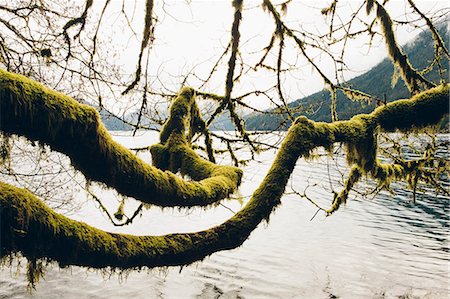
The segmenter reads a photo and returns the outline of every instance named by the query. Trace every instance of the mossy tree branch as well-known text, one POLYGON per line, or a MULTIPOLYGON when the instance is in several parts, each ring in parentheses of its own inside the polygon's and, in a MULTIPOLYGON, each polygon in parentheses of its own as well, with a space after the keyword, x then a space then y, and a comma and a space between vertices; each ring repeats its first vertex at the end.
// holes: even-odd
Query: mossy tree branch
POLYGON ((387 48, 389 56, 393 62, 394 66, 400 69, 400 73, 409 90, 413 94, 418 92, 421 90, 433 87, 435 85, 422 76, 410 63, 407 56, 398 44, 392 27, 392 21, 389 15, 383 5, 375 1, 376 3, 376 11, 377 17, 380 23, 387 48))
MULTIPOLYGON (((108 233, 79 222, 67 218, 52 211, 28 191, 0 182, 1 240, 1 256, 19 252, 31 260, 42 258, 58 261, 62 265, 78 265, 96 268, 108 267, 126 268, 183 265, 199 260, 217 251, 234 248, 242 244, 262 220, 268 219, 273 209, 279 204, 290 176, 299 158, 308 157, 316 147, 332 148, 334 143, 339 142, 347 145, 348 163, 355 165, 342 193, 347 195, 351 187, 364 173, 381 180, 403 177, 404 170, 396 166, 386 166, 376 161, 376 134, 377 130, 390 131, 400 130, 407 131, 436 124, 449 110, 449 85, 443 85, 418 94, 409 100, 400 100, 378 108, 373 113, 366 115, 359 115, 347 121, 338 121, 331 124, 313 122, 304 117, 298 118, 289 130, 268 173, 245 207, 226 222, 204 231, 192 233, 172 234, 161 236, 136 236, 108 233)), ((188 107, 193 111, 191 104, 191 89, 183 89, 180 94, 181 102, 171 107, 171 114, 176 115, 188 107)), ((183 132, 174 131, 170 134, 165 133, 171 126, 181 120, 175 117, 162 129, 161 142, 179 142, 183 132)), ((41 90, 42 86, 36 85, 32 86, 41 90)), ((0 99, 5 102, 5 92, 0 99)), ((28 123, 24 114, 19 115, 28 123)), ((17 106, 16 117, 20 110, 17 106)), ((22 100, 22 104, 31 104, 22 100)))
MULTIPOLYGON (((189 168, 195 173, 188 173, 195 181, 184 180, 172 173, 161 170, 145 163, 130 151, 113 140, 101 122, 98 114, 94 108, 80 104, 69 97, 49 89, 25 77, 2 70, 0 70, 0 127, 3 132, 23 136, 49 145, 52 149, 63 153, 70 157, 72 165, 92 181, 98 181, 116 189, 121 194, 133 197, 144 202, 162 206, 204 206, 225 198, 237 189, 240 183, 242 171, 236 167, 215 165, 199 157, 188 145, 188 140, 184 135, 177 134, 171 142, 178 144, 171 149, 183 165, 182 170, 189 168)), ((186 115, 177 114, 179 122, 164 133, 165 135, 173 131, 184 133, 184 124, 189 121, 190 111, 196 108, 193 91, 185 88, 173 103, 172 110, 179 109, 186 115), (189 107, 182 105, 189 103, 189 107)))

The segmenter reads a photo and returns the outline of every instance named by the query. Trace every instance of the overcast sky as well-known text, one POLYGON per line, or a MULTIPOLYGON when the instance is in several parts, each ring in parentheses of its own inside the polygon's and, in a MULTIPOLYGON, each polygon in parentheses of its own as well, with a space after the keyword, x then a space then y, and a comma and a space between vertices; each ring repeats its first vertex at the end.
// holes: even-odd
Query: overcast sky
MULTIPOLYGON (((155 12, 158 22, 155 32, 155 42, 152 47, 149 62, 153 87, 162 83, 177 89, 180 80, 178 76, 195 69, 195 74, 204 77, 221 54, 230 37, 230 30, 233 17, 233 9, 230 1, 193 1, 189 4, 181 1, 166 1, 163 7, 160 2, 156 2, 155 12)), ((240 29, 241 35, 240 45, 242 53, 250 53, 265 48, 273 32, 274 24, 270 15, 257 7, 261 1, 244 1, 246 4, 240 29)), ((126 33, 122 37, 120 29, 124 24, 116 21, 113 12, 121 9, 122 1, 113 1, 109 11, 109 24, 105 30, 114 29, 114 38, 126 51, 119 61, 124 64, 124 69, 132 73, 136 65, 136 59, 139 48, 145 10, 143 1, 135 5, 134 1, 126 2, 125 8, 131 18, 137 37, 132 39, 126 33)), ((387 56, 383 40, 378 37, 370 49, 367 45, 367 39, 357 39, 350 42, 345 57, 350 70, 344 74, 347 80, 368 70, 387 56)), ((290 5, 285 19, 287 24, 291 24, 295 27, 301 24, 302 28, 311 32, 325 32, 328 26, 324 17, 320 13, 320 9, 329 5, 330 1, 293 1, 290 5)), ((291 100, 316 92, 324 87, 323 82, 307 63, 299 70, 296 75, 285 79, 284 87, 291 100)), ((263 73, 239 82, 235 87, 234 96, 251 89, 266 86, 268 82, 263 73)), ((405 12, 411 11, 403 0, 392 0, 385 6, 394 18, 404 19, 405 12)), ((206 88, 211 92, 223 94, 226 71, 224 67, 206 88)), ((448 5, 447 1, 429 1, 419 0, 416 5, 425 12, 436 11, 448 5)), ((398 41, 403 44, 421 32, 405 26, 396 27, 398 41)), ((361 5, 361 1, 339 1, 339 10, 343 15, 355 10, 356 6, 361 5)), ((333 77, 333 69, 331 63, 322 56, 315 58, 327 74, 333 77)), ((297 51, 287 43, 284 57, 286 61, 297 60, 297 51)), ((248 55, 249 62, 256 61, 260 55, 248 55)), ((194 86, 199 83, 193 79, 187 83, 194 86)), ((102 2, 95 1, 96 7, 102 7, 102 2)), ((257 105, 266 106, 266 102, 262 101, 257 105)), ((309 50, 313 57, 317 53, 309 50)))

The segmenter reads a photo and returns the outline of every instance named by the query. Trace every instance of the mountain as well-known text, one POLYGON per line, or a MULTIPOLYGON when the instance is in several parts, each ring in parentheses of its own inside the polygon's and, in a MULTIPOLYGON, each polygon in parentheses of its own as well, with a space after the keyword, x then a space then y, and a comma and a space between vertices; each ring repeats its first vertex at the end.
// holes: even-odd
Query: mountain
MULTIPOLYGON (((401 78, 400 77, 394 87, 392 84, 392 78, 394 70, 394 66, 390 60, 387 58, 367 72, 348 81, 348 86, 379 98, 382 99, 386 98, 388 102, 403 98, 409 98, 410 94, 401 78)), ((331 114, 330 110, 331 100, 329 91, 324 90, 295 101, 288 105, 292 108, 303 107, 304 113, 298 113, 294 116, 304 115, 313 120, 331 122, 331 114), (308 109, 314 111, 314 113, 307 113, 308 109)), ((427 30, 420 34, 415 39, 404 46, 404 51, 407 53, 411 63, 416 69, 421 70, 425 68, 434 58, 434 51, 433 40, 430 32, 427 30)), ((287 121, 282 115, 272 114, 261 114, 253 113, 244 117, 247 130, 286 130, 290 125, 290 121, 287 121)), ((362 113, 369 113, 375 108, 375 104, 369 104, 349 100, 341 91, 337 91, 336 108, 339 120, 348 119, 357 114, 362 113)), ((446 21, 438 26, 438 29, 448 48, 449 34, 449 29, 446 21)), ((434 82, 439 82, 439 77, 437 69, 435 68, 425 76, 430 80, 434 82)), ((448 64, 445 58, 443 59, 444 77, 448 82, 448 64)))
POLYGON ((75 98, 75 100, 82 104, 85 104, 90 106, 94 108, 99 112, 100 116, 101 119, 106 128, 110 131, 126 131, 131 130, 134 128, 133 127, 124 122, 120 119, 107 110, 89 102, 81 98, 75 98))
MULTIPOLYGON (((359 90, 381 99, 386 98, 388 102, 403 98, 409 98, 410 94, 401 78, 392 87, 392 79, 394 67, 390 59, 386 58, 384 60, 367 72, 348 81, 346 86, 359 90)), ((329 91, 323 90, 288 104, 289 108, 299 108, 304 113, 296 113, 295 116, 304 115, 313 120, 331 122, 330 108, 331 100, 329 91), (315 112, 308 114, 308 109, 315 112)), ((424 68, 434 59, 434 51, 433 40, 430 32, 427 29, 403 47, 412 65, 419 70, 424 68)), ((291 124, 287 117, 277 114, 270 114, 252 113, 244 117, 246 129, 251 131, 262 130, 286 130, 291 124)), ((349 100, 342 92, 338 90, 336 100, 336 110, 340 120, 348 119, 359 113, 369 113, 375 108, 374 104, 363 103, 349 100)), ((132 130, 132 127, 105 110, 95 107, 99 112, 102 120, 108 130, 132 130)), ((213 130, 233 130, 234 126, 231 122, 229 114, 226 110, 209 126, 213 130)), ((449 35, 448 21, 438 25, 438 29, 448 48, 449 35)), ((438 72, 435 68, 425 76, 434 83, 439 81, 438 72)), ((126 120, 132 123, 137 122, 137 111, 124 116, 126 120)), ((444 63, 444 78, 448 78, 448 63, 444 63)))
POLYGON ((124 122, 120 119, 115 116, 111 113, 110 112, 103 109, 97 109, 99 112, 102 121, 108 131, 128 131, 133 129, 134 128, 130 125, 124 122))

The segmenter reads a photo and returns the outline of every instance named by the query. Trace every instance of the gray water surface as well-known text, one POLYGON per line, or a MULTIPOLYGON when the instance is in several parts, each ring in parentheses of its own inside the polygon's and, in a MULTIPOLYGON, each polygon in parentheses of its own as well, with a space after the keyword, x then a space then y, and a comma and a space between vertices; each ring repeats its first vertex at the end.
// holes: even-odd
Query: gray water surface
MULTIPOLYGON (((77 267, 61 269, 56 265, 48 265, 45 276, 31 293, 27 292, 24 262, 18 275, 15 268, 3 267, 0 271, 0 298, 449 298, 449 198, 431 195, 418 196, 416 204, 412 203, 412 194, 402 185, 396 185, 395 194, 381 193, 374 198, 353 198, 340 210, 329 218, 320 213, 311 220, 317 210, 311 203, 293 194, 284 196, 280 205, 271 216, 269 223, 261 224, 241 247, 233 250, 218 252, 202 261, 189 266, 118 274, 114 274, 77 267)), ((92 201, 88 201, 81 210, 71 217, 110 231, 129 233, 140 235, 190 231, 195 231, 219 224, 232 216, 232 212, 222 206, 204 210, 180 211, 173 209, 150 208, 130 226, 125 228, 114 228, 98 210, 92 201)), ((308 195, 324 206, 331 204, 331 195, 327 190, 329 177, 336 178, 337 172, 329 169, 330 161, 323 159, 310 163, 299 161, 287 190, 303 191, 307 185, 318 184, 316 188, 308 188, 308 195)), ((266 152, 245 169, 244 183, 237 195, 244 197, 244 203, 259 184, 274 158, 274 152, 266 152)), ((147 141, 156 137, 147 133, 137 138, 117 137, 119 141, 129 146, 147 145, 147 141)), ((112 191, 98 191, 114 212, 117 202, 112 191)), ((242 205, 237 199, 223 202, 229 208, 237 212, 242 205)), ((126 203, 128 214, 132 212, 137 203, 126 203)), ((338 161, 342 170, 345 163, 338 161)))

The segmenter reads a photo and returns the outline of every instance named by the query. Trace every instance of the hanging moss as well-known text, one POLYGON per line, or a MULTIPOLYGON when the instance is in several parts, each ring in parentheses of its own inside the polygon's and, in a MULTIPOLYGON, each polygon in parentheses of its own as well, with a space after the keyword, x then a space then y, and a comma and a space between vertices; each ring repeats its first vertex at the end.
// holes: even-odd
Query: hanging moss
POLYGON ((378 180, 380 187, 388 188, 392 182, 396 180, 400 180, 404 178, 407 172, 404 167, 398 164, 386 164, 378 162, 377 163, 372 172, 372 176, 378 180))
POLYGON ((123 200, 122 200, 117 210, 114 214, 114 216, 117 220, 121 221, 123 219, 124 215, 124 205, 125 201, 123 200))
POLYGON ((353 101, 363 101, 369 103, 373 100, 373 96, 370 95, 365 93, 358 90, 353 89, 340 86, 336 87, 343 92, 347 97, 348 98, 353 101))
MULTIPOLYGON (((272 211, 278 204, 298 159, 309 156, 316 147, 331 148, 336 141, 347 145, 348 161, 354 164, 342 192, 336 194, 334 211, 347 199, 350 190, 362 175, 369 175, 384 183, 409 176, 414 181, 416 162, 405 166, 380 164, 376 159, 376 136, 378 129, 386 131, 409 130, 413 127, 420 128, 436 123, 449 111, 449 85, 444 85, 421 93, 409 100, 403 100, 388 104, 367 115, 359 115, 347 121, 338 121, 330 124, 310 121, 305 117, 298 117, 289 130, 269 171, 244 208, 224 223, 201 232, 155 236, 137 236, 109 233, 67 218, 54 212, 28 191, 0 182, 1 256, 20 252, 30 260, 45 257, 62 265, 78 265, 96 268, 111 267, 123 269, 127 268, 184 265, 201 259, 217 251, 234 248, 242 244, 261 221, 268 220, 272 211)), ((128 158, 128 152, 112 142, 104 129, 98 122, 98 116, 93 109, 76 104, 68 98, 50 91, 31 81, 5 72, 0 78, 2 129, 46 142, 75 159, 74 147, 85 156, 89 146, 99 144, 94 149, 101 150, 115 148, 123 157, 110 150, 102 154, 112 157, 113 163, 129 163, 134 158, 128 158), (94 130, 88 125, 90 118, 84 115, 94 116, 94 130), (67 138, 70 145, 66 147, 60 138, 67 138), (74 142, 89 143, 87 149, 74 142), (48 128, 55 129, 55 133, 50 133, 48 128)), ((158 160, 169 168, 183 169, 189 164, 190 173, 196 179, 207 178, 199 182, 186 183, 174 175, 152 168, 143 176, 165 185, 159 190, 175 190, 175 196, 182 197, 186 191, 185 187, 203 189, 202 182, 213 195, 224 191, 228 186, 227 175, 232 175, 231 169, 222 169, 198 158, 193 150, 186 146, 188 133, 186 116, 166 124, 161 137, 164 143, 153 147, 152 154, 157 151, 158 160), (160 180, 159 176, 170 176, 170 181, 160 180)), ((184 104, 190 102, 193 94, 190 89, 183 89, 176 104, 172 108, 174 114, 192 111, 184 104)), ((144 162, 139 162, 133 170, 139 171, 144 162)), ((234 172, 236 180, 240 180, 239 172, 234 172)), ((132 176, 135 181, 140 177, 132 176)))
POLYGON ((4 164, 8 164, 10 158, 11 146, 12 148, 10 137, 8 134, 4 134, 0 133, 0 166, 2 166, 4 164))
MULTIPOLYGON (((116 189, 121 194, 135 198, 144 202, 161 206, 205 206, 227 197, 238 188, 243 171, 233 167, 215 167, 195 158, 195 154, 183 141, 170 149, 178 154, 187 153, 184 163, 184 170, 192 166, 192 171, 197 171, 202 167, 208 167, 208 172, 202 172, 201 181, 195 182, 183 180, 175 174, 163 171, 145 163, 130 151, 113 140, 100 120, 99 115, 93 107, 80 104, 69 97, 47 88, 23 76, 0 70, 0 128, 4 133, 24 136, 31 140, 37 140, 50 146, 53 150, 61 152, 70 157, 72 165, 92 181, 97 181, 116 189)), ((163 128, 162 137, 172 131, 181 133, 189 121, 190 109, 188 103, 193 100, 193 90, 183 89, 173 111, 174 115, 171 122, 163 128), (185 116, 177 120, 185 112, 185 116)), ((178 135, 171 143, 177 143, 176 138, 185 138, 178 135)))
POLYGON ((369 172, 374 167, 376 158, 377 146, 377 135, 374 130, 373 126, 367 126, 367 123, 364 122, 365 126, 362 126, 362 134, 355 136, 354 140, 346 143, 346 153, 347 163, 350 165, 356 164, 360 167, 362 172, 365 173, 369 172))
POLYGON ((341 204, 345 204, 347 199, 348 199, 349 193, 351 189, 359 180, 362 174, 359 167, 357 166, 353 166, 349 173, 348 177, 344 183, 344 188, 339 194, 334 192, 334 196, 332 206, 326 212, 328 216, 338 210, 341 204))
POLYGON ((44 274, 44 270, 43 261, 41 260, 37 260, 32 258, 28 260, 27 267, 27 275, 28 285, 27 287, 30 292, 31 288, 35 288, 36 284, 39 282, 40 278, 43 278, 44 274))
POLYGON ((331 103, 331 111, 332 121, 334 122, 338 120, 337 112, 336 107, 336 88, 333 86, 335 85, 330 85, 331 103))
POLYGON ((401 75, 409 90, 412 94, 416 93, 420 91, 422 87, 428 88, 432 88, 434 84, 425 79, 410 63, 406 54, 402 50, 398 44, 396 40, 394 32, 392 26, 392 21, 389 15, 382 4, 377 2, 377 17, 380 21, 381 26, 383 34, 388 51, 389 56, 391 59, 395 67, 399 69, 401 75))
POLYGON ((228 185, 234 186, 239 185, 242 175, 242 170, 235 167, 217 165, 200 157, 190 146, 190 140, 195 133, 204 129, 203 124, 198 107, 195 100, 195 91, 191 88, 184 87, 181 91, 170 107, 170 116, 162 128, 160 134, 160 144, 153 145, 150 150, 152 155, 153 165, 163 170, 168 170, 174 173, 179 173, 186 175, 195 180, 206 180, 218 188, 222 188, 226 189, 228 185))
POLYGON ((308 157, 312 149, 319 146, 331 149, 334 142, 340 142, 345 145, 347 162, 352 168, 346 180, 342 191, 334 194, 332 206, 326 212, 330 214, 338 210, 341 205, 346 202, 351 189, 358 181, 362 175, 366 175, 376 180, 379 187, 388 189, 390 184, 396 180, 406 180, 411 189, 415 190, 420 173, 422 160, 408 163, 407 167, 397 164, 381 164, 376 157, 377 153, 377 136, 380 129, 384 131, 391 132, 396 130, 407 131, 415 130, 439 123, 440 119, 449 112, 449 85, 447 84, 423 92, 407 100, 400 100, 378 108, 372 113, 368 115, 358 115, 347 121, 340 121, 332 123, 316 123, 309 120, 305 117, 300 117, 295 121, 294 126, 301 126, 304 131, 301 135, 303 139, 303 157, 308 157))
POLYGON ((369 14, 370 14, 371 11, 374 5, 375 0, 366 0, 366 13, 369 14))
MULTIPOLYGON (((346 202, 350 190, 364 173, 377 180, 379 188, 389 189, 390 184, 396 180, 406 180, 414 194, 420 174, 422 163, 425 159, 408 163, 407 167, 399 164, 381 164, 376 157, 377 153, 377 134, 379 127, 384 131, 393 131, 397 130, 406 131, 423 128, 438 123, 449 110, 449 84, 440 86, 418 94, 409 100, 400 100, 378 108, 369 115, 360 115, 353 117, 349 122, 336 123, 337 134, 352 135, 352 139, 345 139, 347 163, 353 166, 347 179, 344 184, 344 188, 339 194, 335 194, 332 205, 326 212, 330 214, 338 210, 341 204, 346 202)), ((340 140, 339 136, 336 141, 340 140)))

